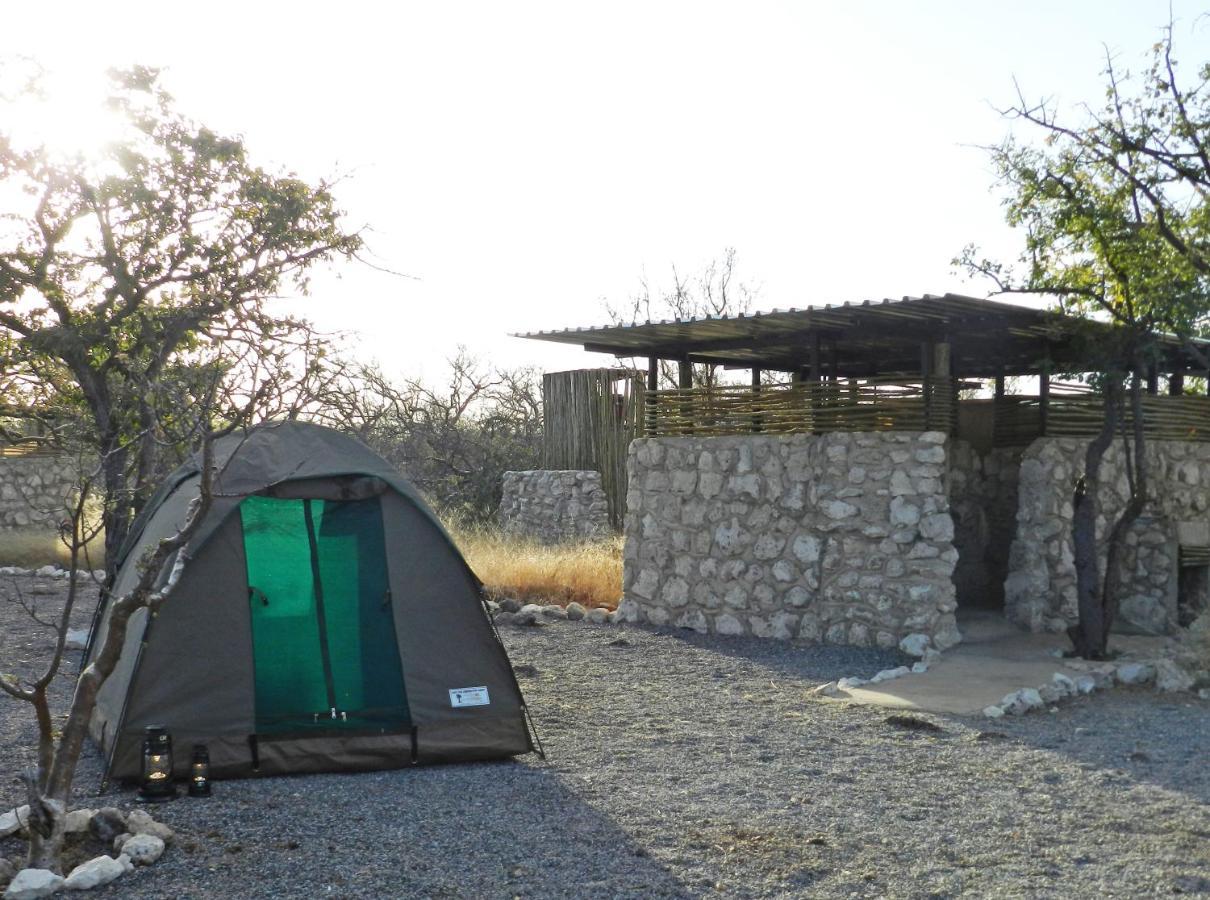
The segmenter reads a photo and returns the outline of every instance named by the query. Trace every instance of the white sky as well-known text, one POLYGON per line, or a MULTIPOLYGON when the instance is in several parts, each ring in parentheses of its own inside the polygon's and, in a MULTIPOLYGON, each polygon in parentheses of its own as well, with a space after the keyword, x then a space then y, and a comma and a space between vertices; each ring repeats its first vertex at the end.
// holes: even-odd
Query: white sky
MULTIPOLYGON (((1019 239, 1004 226, 985 154, 974 146, 998 141, 1008 127, 992 108, 1012 102, 1014 75, 1029 96, 1050 95, 1065 103, 1100 100, 1104 45, 1135 69, 1169 17, 1169 0, 937 0, 933 2, 733 3, 319 3, 210 0, 202 4, 129 0, 30 3, 0 1, 0 55, 25 53, 71 83, 93 84, 106 66, 159 65, 182 110, 215 129, 244 135, 256 162, 316 177, 347 173, 337 193, 353 223, 369 225, 369 246, 383 266, 413 275, 406 280, 352 264, 320 275, 296 309, 326 328, 355 329, 357 352, 396 373, 438 375, 459 342, 498 365, 536 364, 547 370, 600 364, 608 358, 507 336, 511 332, 605 323, 603 301, 624 302, 643 275, 664 284, 674 262, 684 274, 735 246, 741 280, 760 286, 760 309, 954 290, 984 294, 951 271, 949 260, 970 240, 998 256, 1015 257, 1019 239)), ((1179 51, 1188 71, 1210 59, 1210 25, 1195 2, 1173 0, 1179 51)))

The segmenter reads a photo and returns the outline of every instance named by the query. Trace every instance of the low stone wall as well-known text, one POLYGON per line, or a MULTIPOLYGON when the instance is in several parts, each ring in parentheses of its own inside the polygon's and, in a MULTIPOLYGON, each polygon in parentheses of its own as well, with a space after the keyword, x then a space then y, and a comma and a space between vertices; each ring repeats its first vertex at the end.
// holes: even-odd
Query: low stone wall
POLYGON ((0 531, 6 530, 55 528, 66 516, 66 502, 77 486, 77 470, 71 457, 47 456, 0 457, 0 531))
POLYGON ((499 522, 505 533, 534 538, 546 543, 554 543, 598 538, 610 533, 607 497, 604 490, 600 473, 593 471, 571 470, 532 470, 505 473, 503 477, 503 493, 499 511, 499 522))
MULTIPOLYGON (((1017 532, 1011 548, 1009 571, 1005 587, 1005 605, 1008 618, 1034 631, 1061 631, 1077 620, 1076 580, 1071 532, 1073 482, 1082 467, 1087 440, 1071 438, 1040 438, 1028 447, 1020 468, 1020 495, 1017 532)), ((1128 535, 1122 570, 1126 582, 1118 620, 1151 633, 1169 633, 1177 626, 1177 534, 1189 524, 1205 523, 1210 512, 1210 444, 1172 441, 1152 442, 1147 445, 1151 501, 1128 535)), ((1107 453, 1102 468, 1101 514, 1097 523, 1097 534, 1102 543, 1102 572, 1104 564, 1104 538, 1129 497, 1121 446, 1115 443, 1107 453)))
POLYGON ((908 634, 923 633, 941 650, 958 641, 952 573, 958 557, 945 485, 948 439, 939 432, 872 432, 814 435, 648 438, 631 443, 622 611, 655 624, 671 623, 701 631, 893 647, 908 634))

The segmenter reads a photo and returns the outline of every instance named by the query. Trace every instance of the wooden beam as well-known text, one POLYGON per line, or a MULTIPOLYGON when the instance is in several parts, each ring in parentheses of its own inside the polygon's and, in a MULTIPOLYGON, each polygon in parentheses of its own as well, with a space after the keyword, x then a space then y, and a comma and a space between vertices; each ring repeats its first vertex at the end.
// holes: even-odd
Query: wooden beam
POLYGON ((1050 380, 1049 373, 1044 372, 1039 377, 1039 401, 1040 423, 1040 432, 1041 436, 1045 436, 1047 432, 1049 409, 1050 387, 1050 380))

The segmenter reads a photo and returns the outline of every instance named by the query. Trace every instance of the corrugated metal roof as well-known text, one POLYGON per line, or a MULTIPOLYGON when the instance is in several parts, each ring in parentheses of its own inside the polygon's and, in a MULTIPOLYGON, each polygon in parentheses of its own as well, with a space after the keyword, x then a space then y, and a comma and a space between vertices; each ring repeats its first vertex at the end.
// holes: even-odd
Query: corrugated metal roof
MULTIPOLYGON (((807 364, 818 336, 823 366, 844 376, 919 372, 922 342, 950 342, 955 372, 962 375, 1029 374, 1043 370, 1047 358, 1052 369, 1080 358, 1071 340, 1077 327, 1087 327, 1087 323, 1049 310, 954 294, 946 294, 720 316, 533 332, 514 336, 583 346, 587 349, 623 356, 655 356, 741 367, 755 366, 792 371, 807 364)), ((1176 338, 1162 340, 1170 367, 1195 367, 1176 338)), ((1092 325, 1110 330, 1111 325, 1092 325)), ((1197 342, 1210 349, 1210 342, 1197 342)))

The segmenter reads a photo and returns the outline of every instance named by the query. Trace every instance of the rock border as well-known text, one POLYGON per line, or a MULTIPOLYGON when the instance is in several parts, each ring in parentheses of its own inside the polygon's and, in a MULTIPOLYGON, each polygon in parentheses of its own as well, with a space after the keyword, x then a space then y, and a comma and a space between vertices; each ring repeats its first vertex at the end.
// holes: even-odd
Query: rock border
MULTIPOLYGON (((89 832, 100 842, 111 846, 116 856, 100 855, 76 866, 65 877, 48 869, 26 868, 13 872, 0 873, 8 877, 3 896, 4 900, 36 900, 64 890, 88 890, 108 884, 133 871, 135 867, 152 865, 160 859, 176 835, 168 825, 156 821, 144 810, 135 808, 126 814, 113 806, 97 809, 77 809, 66 813, 65 834, 89 832)), ((16 834, 28 834, 29 805, 24 805, 0 814, 0 837, 9 837, 16 834)))

